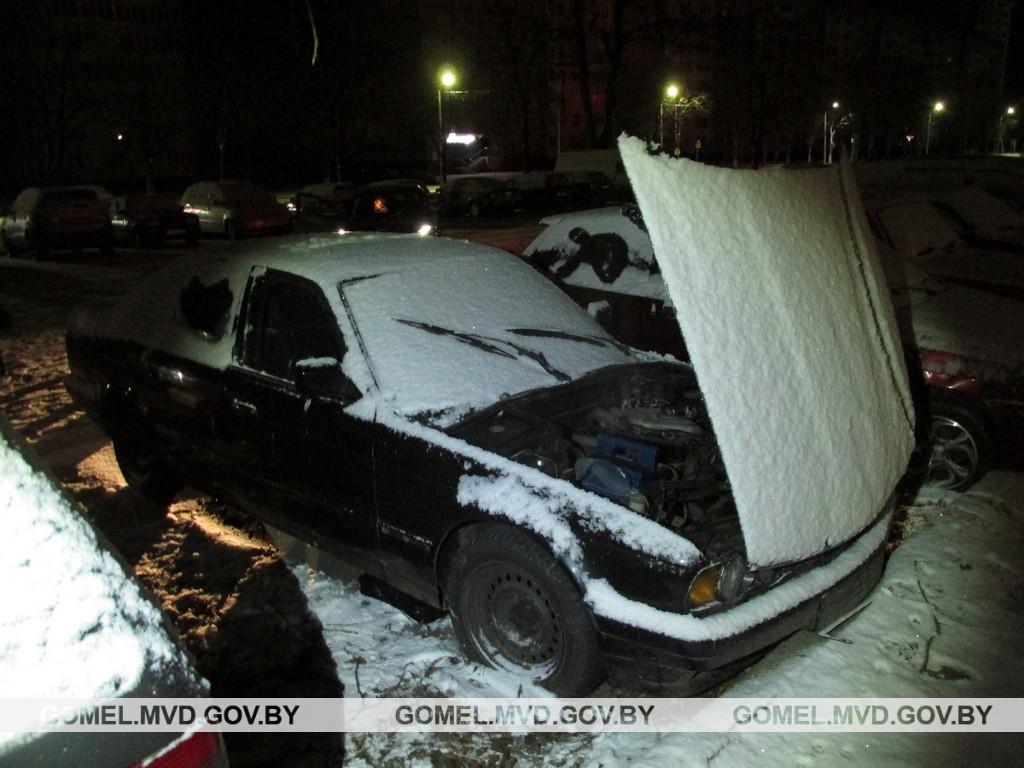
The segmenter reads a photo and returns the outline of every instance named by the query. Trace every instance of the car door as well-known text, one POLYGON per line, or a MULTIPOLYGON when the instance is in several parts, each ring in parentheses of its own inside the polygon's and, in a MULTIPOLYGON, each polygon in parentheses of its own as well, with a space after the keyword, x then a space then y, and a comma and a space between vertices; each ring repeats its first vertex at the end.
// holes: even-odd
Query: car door
POLYGON ((373 489, 372 441, 359 422, 344 414, 344 407, 359 395, 352 386, 346 391, 310 391, 299 386, 297 372, 309 362, 342 361, 346 349, 335 318, 320 288, 311 281, 277 270, 268 270, 250 279, 234 361, 227 373, 227 437, 236 447, 236 456, 247 497, 278 517, 283 526, 328 549, 349 548, 371 550, 376 541, 376 514, 373 489))

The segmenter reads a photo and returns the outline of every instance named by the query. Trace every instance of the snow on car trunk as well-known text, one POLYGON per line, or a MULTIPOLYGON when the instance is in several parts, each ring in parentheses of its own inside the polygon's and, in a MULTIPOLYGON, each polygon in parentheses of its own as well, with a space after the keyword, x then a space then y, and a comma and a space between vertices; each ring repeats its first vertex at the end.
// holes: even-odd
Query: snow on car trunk
MULTIPOLYGON (((0 580, 5 586, 0 599, 0 691, 8 697, 111 697, 131 693, 149 671, 161 670, 170 677, 191 675, 187 659, 167 635, 159 609, 146 598, 115 557, 103 548, 89 522, 60 494, 49 477, 18 452, 4 425, 0 424, 0 580)), ((4 743, 17 735, 0 733, 0 753, 4 743)))
POLYGON ((731 481, 750 562, 761 566, 803 559, 842 543, 863 529, 879 514, 905 467, 912 448, 913 412, 891 302, 850 170, 840 166, 814 171, 734 171, 649 154, 640 139, 621 138, 622 156, 673 302, 688 309, 679 319, 731 481))

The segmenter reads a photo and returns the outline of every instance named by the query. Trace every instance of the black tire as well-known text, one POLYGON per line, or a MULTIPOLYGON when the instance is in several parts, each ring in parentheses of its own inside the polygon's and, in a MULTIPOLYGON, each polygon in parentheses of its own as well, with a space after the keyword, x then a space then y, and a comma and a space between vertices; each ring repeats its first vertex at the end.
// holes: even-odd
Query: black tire
POLYGON ((526 675, 560 696, 582 696, 592 691, 606 675, 593 618, 573 580, 545 548, 524 533, 507 526, 489 525, 470 528, 446 566, 444 589, 456 633, 468 656, 489 666, 526 675))
POLYGON ((233 240, 239 240, 244 239, 245 235, 243 228, 233 220, 230 219, 225 222, 225 233, 228 239, 233 240))
POLYGON ((966 490, 984 475, 993 463, 995 448, 987 420, 973 409, 960 402, 934 396, 929 403, 930 430, 929 434, 928 459, 925 482, 928 486, 960 491, 966 490))
POLYGON ((113 438, 113 445, 117 461, 125 480, 130 487, 151 501, 162 506, 168 506, 183 485, 169 468, 146 447, 141 432, 127 427, 113 438))

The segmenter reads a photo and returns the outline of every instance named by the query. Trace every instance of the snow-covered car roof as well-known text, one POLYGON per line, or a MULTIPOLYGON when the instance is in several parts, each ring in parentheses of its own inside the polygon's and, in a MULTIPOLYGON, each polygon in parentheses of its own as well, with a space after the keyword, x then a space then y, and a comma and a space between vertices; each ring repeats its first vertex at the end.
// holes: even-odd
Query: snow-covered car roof
MULTIPOLYGON (((161 612, 99 538, 91 525, 57 489, 51 477, 20 452, 7 426, 0 421, 0 578, 6 586, 0 595, 0 689, 9 697, 101 698, 128 695, 157 669, 165 679, 195 680, 185 653, 169 638, 161 612)), ((18 735, 0 732, 0 756, 7 742, 18 735)))
POLYGON ((351 344, 343 364, 346 372, 360 388, 404 416, 427 416, 437 427, 449 424, 465 413, 490 405, 505 396, 569 381, 597 368, 629 362, 633 359, 569 298, 515 256, 493 248, 467 242, 416 236, 346 234, 278 239, 259 244, 247 244, 234 255, 189 257, 153 275, 113 308, 72 321, 74 330, 82 334, 127 339, 222 370, 232 362, 233 332, 226 325, 214 333, 195 331, 181 310, 180 292, 194 277, 207 286, 226 279, 231 293, 230 318, 238 314, 246 281, 253 268, 279 269, 310 279, 322 288, 351 344), (368 363, 354 341, 358 336, 369 357, 368 363), (342 304, 340 286, 348 306, 342 304))

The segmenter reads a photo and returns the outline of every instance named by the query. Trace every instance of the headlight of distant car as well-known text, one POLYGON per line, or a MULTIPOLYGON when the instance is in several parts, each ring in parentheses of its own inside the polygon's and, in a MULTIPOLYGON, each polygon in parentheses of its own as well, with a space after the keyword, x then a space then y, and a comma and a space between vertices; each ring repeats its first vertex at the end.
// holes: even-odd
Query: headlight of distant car
POLYGON ((427 223, 422 223, 417 230, 417 234, 421 236, 426 236, 430 235, 433 230, 432 225, 427 223))

